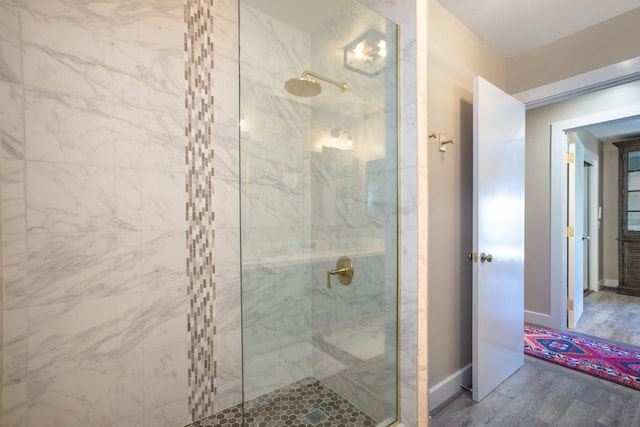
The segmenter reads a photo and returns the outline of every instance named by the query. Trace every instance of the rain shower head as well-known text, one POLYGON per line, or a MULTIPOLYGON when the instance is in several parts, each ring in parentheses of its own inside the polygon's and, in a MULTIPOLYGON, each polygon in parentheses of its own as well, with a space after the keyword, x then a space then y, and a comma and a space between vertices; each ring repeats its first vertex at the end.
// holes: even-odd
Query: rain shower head
POLYGON ((312 97, 320 94, 322 87, 317 81, 308 77, 311 76, 341 88, 343 92, 347 90, 347 82, 338 82, 329 78, 313 72, 311 71, 304 71, 300 78, 292 78, 286 81, 284 86, 287 91, 293 95, 303 97, 312 97))
POLYGON ((322 89, 320 84, 314 80, 309 78, 302 77, 298 78, 292 78, 286 81, 284 86, 287 91, 288 92, 296 96, 303 97, 312 97, 320 94, 322 89))

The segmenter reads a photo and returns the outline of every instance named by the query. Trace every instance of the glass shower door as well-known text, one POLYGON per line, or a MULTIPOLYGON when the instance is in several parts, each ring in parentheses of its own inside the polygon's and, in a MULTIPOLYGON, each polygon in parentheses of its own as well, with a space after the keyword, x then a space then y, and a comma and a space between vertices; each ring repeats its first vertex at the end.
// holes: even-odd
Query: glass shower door
POLYGON ((288 420, 295 425, 391 425, 397 418, 397 349, 398 143, 396 25, 353 0, 336 0, 328 2, 286 1, 277 9, 272 1, 240 0, 241 229, 244 417, 245 425, 278 425, 288 420))

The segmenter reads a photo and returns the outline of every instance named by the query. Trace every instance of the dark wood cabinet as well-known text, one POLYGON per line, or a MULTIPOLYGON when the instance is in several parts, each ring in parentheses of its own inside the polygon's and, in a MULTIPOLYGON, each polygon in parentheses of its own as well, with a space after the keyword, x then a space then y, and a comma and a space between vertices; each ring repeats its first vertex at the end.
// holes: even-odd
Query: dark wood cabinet
POLYGON ((626 295, 640 296, 640 139, 613 143, 618 147, 619 153, 619 222, 618 241, 619 285, 616 292, 626 295))

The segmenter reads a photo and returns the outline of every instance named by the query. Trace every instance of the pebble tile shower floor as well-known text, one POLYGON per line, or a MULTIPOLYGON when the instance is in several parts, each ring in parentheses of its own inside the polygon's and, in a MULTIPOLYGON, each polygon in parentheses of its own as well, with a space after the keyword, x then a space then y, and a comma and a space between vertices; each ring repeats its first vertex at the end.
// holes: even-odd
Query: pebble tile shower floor
POLYGON ((378 425, 375 421, 314 378, 307 378, 247 402, 245 406, 244 425, 241 405, 226 409, 205 419, 190 424, 185 427, 278 427, 282 426, 305 427, 366 427, 378 425), (313 425, 305 416, 312 413, 311 419, 318 415, 317 409, 322 411, 329 418, 313 425))

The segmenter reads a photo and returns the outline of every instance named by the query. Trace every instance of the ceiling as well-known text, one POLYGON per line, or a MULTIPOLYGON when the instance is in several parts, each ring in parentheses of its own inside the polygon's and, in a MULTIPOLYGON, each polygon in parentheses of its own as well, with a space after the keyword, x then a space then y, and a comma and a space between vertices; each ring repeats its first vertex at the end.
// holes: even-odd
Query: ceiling
MULTIPOLYGON (((505 57, 510 58, 553 42, 567 36, 627 12, 640 6, 640 0, 530 0, 526 1, 510 0, 436 0, 447 10, 477 35, 505 57)), ((626 119, 596 124, 582 128, 604 143, 610 143, 622 140, 640 137, 640 116, 626 119)))
POLYGON ((547 44, 636 8, 640 7, 640 0, 526 0, 437 0, 440 4, 481 38, 505 57, 510 58, 547 44))
POLYGON ((636 116, 625 119, 610 121, 587 126, 576 130, 582 130, 588 132, 603 143, 608 144, 619 141, 640 137, 640 116, 636 116))

